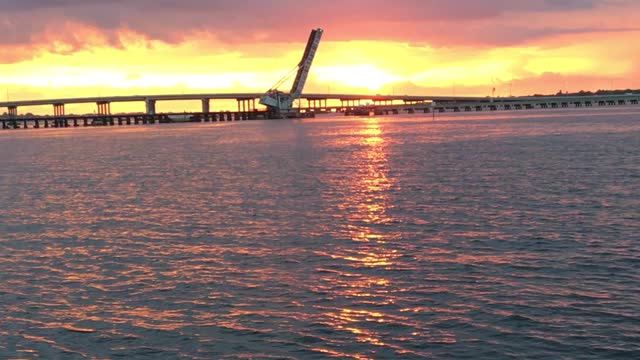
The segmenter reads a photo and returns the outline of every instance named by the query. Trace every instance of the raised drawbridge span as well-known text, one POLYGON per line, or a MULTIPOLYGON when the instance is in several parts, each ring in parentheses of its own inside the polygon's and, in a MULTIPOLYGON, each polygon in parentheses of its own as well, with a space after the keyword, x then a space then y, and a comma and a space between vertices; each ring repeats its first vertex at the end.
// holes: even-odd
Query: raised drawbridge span
POLYGON ((293 109, 293 103, 301 96, 310 70, 321 40, 323 33, 323 29, 315 29, 311 31, 302 59, 299 64, 286 76, 282 79, 265 94, 260 99, 260 104, 265 105, 269 113, 276 117, 294 116, 298 114, 293 109), (290 79, 293 73, 297 71, 291 90, 287 94, 277 89, 290 79))

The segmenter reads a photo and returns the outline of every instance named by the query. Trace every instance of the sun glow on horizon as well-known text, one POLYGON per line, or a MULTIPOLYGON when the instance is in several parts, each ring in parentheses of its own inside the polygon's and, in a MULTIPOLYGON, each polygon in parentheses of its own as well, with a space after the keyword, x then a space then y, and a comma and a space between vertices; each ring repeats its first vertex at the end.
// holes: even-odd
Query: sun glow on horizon
MULTIPOLYGON (((603 35, 580 34, 571 36, 571 42, 562 38, 515 46, 476 47, 467 44, 436 48, 428 44, 412 45, 406 42, 361 40, 357 41, 327 40, 321 44, 304 91, 310 93, 367 93, 421 95, 427 94, 487 96, 495 86, 497 96, 518 95, 571 91, 619 88, 637 88, 640 74, 635 66, 637 55, 627 45, 636 35, 624 33, 603 47, 603 35)), ((19 61, 13 60, 10 49, 5 49, 8 57, 0 64, 0 87, 10 100, 21 100, 92 96, 140 95, 140 94, 262 92, 270 88, 299 60, 305 43, 264 42, 232 44, 221 42, 212 34, 194 34, 174 43, 147 39, 137 34, 124 31, 118 38, 118 45, 112 44, 96 29, 66 25, 82 35, 83 46, 65 44, 65 38, 53 38, 51 46, 31 45, 31 56, 24 55, 19 61)), ((281 90, 288 91, 286 84, 281 90)))
POLYGON ((333 83, 348 87, 359 88, 365 88, 371 91, 376 91, 386 85, 405 80, 400 77, 380 69, 375 66, 367 64, 361 64, 359 65, 343 65, 319 67, 314 69, 315 76, 318 82, 325 83, 333 83))

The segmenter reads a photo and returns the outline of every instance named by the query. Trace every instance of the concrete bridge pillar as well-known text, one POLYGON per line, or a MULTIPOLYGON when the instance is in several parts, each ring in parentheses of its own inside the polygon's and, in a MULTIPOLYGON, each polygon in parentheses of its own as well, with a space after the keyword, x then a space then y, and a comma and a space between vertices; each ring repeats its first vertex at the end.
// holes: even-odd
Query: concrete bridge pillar
POLYGON ((256 104, 255 99, 236 99, 238 103, 238 112, 251 112, 256 110, 256 104))
POLYGON ((97 105, 97 113, 100 115, 111 115, 110 102, 98 102, 97 105))
POLYGON ((16 106, 9 106, 8 109, 8 113, 9 117, 14 118, 18 116, 18 107, 16 106))
POLYGON ((53 104, 54 112, 54 116, 58 117, 60 116, 64 116, 65 114, 65 104, 63 103, 59 103, 57 104, 53 104))
POLYGON ((206 114, 210 113, 210 99, 206 98, 201 100, 202 102, 202 113, 206 114))
POLYGON ((156 113, 156 100, 152 99, 147 99, 145 100, 146 110, 146 114, 149 115, 155 115, 156 113))

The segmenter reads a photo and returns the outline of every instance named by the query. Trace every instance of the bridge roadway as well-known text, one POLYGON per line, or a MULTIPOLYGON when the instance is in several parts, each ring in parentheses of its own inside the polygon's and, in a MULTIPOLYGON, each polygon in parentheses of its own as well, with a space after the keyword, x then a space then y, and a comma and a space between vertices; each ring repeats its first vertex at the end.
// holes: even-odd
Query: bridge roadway
MULTIPOLYGON (((568 107, 624 105, 638 104, 640 100, 640 94, 606 95, 560 96, 499 97, 495 98, 483 97, 424 96, 402 95, 320 94, 303 94, 300 98, 306 101, 307 106, 301 108, 309 110, 323 110, 332 109, 343 112, 363 106, 372 105, 380 109, 387 109, 394 108, 398 110, 425 109, 437 109, 441 111, 500 110, 568 107), (328 105, 328 100, 340 101, 340 105, 328 105)), ((202 102, 202 114, 210 113, 210 100, 236 100, 238 104, 238 113, 252 112, 257 110, 255 105, 263 93, 223 93, 221 94, 184 94, 162 95, 142 95, 53 99, 32 100, 0 102, 0 109, 7 108, 7 116, 12 117, 18 117, 18 108, 53 105, 53 117, 59 117, 66 116, 64 106, 70 104, 80 104, 93 103, 97 104, 97 115, 111 115, 110 103, 144 102, 146 106, 146 115, 156 115, 156 102, 163 101, 198 100, 202 102)))
MULTIPOLYGON (((93 103, 97 104, 98 114, 107 115, 111 113, 110 108, 110 103, 137 102, 144 102, 146 106, 146 114, 151 115, 155 114, 156 101, 173 101, 198 100, 202 102, 202 113, 209 113, 211 100, 236 100, 238 104, 238 112, 255 110, 257 101, 264 94, 260 93, 223 93, 221 94, 181 94, 159 95, 140 95, 97 97, 28 100, 0 102, 0 108, 7 108, 10 116, 18 116, 18 108, 49 105, 53 106, 54 117, 65 115, 64 105, 93 103)), ((480 101, 487 98, 467 97, 417 96, 364 95, 348 94, 305 94, 300 97, 308 102, 312 108, 322 107, 326 109, 328 100, 336 100, 341 101, 343 105, 354 107, 368 101, 376 103, 399 101, 407 102, 446 101, 454 100, 461 101, 480 101)))

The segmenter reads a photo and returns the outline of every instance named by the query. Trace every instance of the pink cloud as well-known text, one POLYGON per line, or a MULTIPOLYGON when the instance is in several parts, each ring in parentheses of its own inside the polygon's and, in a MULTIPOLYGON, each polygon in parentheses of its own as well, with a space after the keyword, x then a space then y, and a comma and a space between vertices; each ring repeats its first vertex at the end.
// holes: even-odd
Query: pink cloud
POLYGON ((492 45, 516 44, 535 39, 569 32, 634 30, 632 23, 602 28, 602 10, 617 9, 622 12, 640 11, 640 3, 628 0, 505 0, 450 0, 445 2, 433 0, 397 0, 392 3, 384 0, 345 0, 330 3, 307 0, 185 0, 181 1, 135 0, 124 1, 84 0, 23 0, 0 2, 0 13, 5 21, 0 21, 1 42, 13 44, 33 43, 43 33, 66 21, 88 25, 99 29, 116 42, 118 30, 129 29, 152 39, 177 43, 193 32, 207 32, 215 35, 219 40, 233 44, 258 41, 285 42, 296 40, 295 34, 306 32, 309 28, 318 26, 326 28, 328 40, 388 40, 412 42, 434 42, 444 46, 447 42, 492 45), (581 26, 567 28, 564 23, 539 21, 509 24, 509 18, 516 16, 534 19, 558 13, 579 13, 591 20, 581 26))

